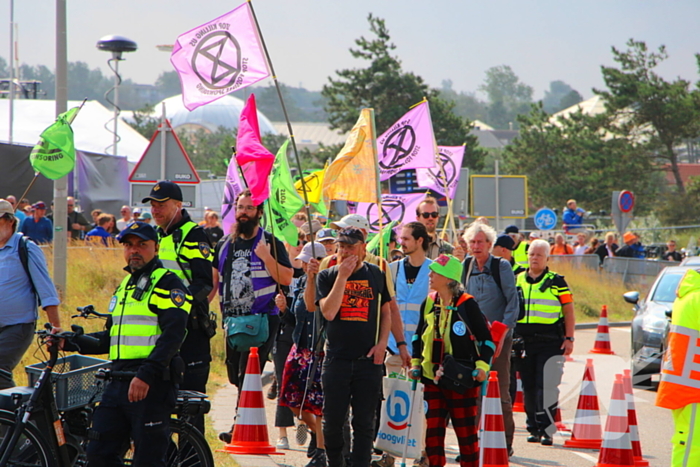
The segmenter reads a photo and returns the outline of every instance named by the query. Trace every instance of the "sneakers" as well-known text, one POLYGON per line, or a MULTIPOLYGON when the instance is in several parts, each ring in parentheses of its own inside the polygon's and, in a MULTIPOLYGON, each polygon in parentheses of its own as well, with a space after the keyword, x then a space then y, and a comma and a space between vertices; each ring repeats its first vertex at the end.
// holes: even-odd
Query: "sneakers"
POLYGON ((307 440, 308 436, 308 429, 306 425, 307 424, 301 423, 296 427, 296 439, 297 445, 301 446, 305 444, 307 440))
POLYGON ((325 450, 321 449, 315 449, 315 452, 309 463, 305 467, 327 467, 328 463, 325 450))
POLYGON ((553 440, 551 437, 547 435, 543 435, 541 441, 540 440, 541 445, 546 446, 552 446, 553 444, 553 440))
POLYGON ((218 436, 219 440, 220 440, 227 444, 230 444, 232 439, 232 433, 230 432, 220 432, 218 436))
POLYGON ((527 437, 527 442, 530 443, 537 443, 541 442, 542 437, 538 434, 532 434, 527 437))
POLYGON ((289 450, 290 446, 289 445, 288 438, 286 437, 282 437, 280 438, 279 438, 276 444, 276 448, 278 449, 285 450, 289 450))
POLYGON ((372 461, 371 466, 372 467, 393 467, 395 462, 395 458, 392 456, 386 453, 384 453, 379 460, 372 461))
MULTIPOLYGON (((310 440, 309 445, 307 449, 307 457, 311 459, 314 455, 314 454, 317 449, 316 436, 316 434, 312 432, 310 435, 310 440)), ((325 450, 324 453, 325 455, 325 450)))

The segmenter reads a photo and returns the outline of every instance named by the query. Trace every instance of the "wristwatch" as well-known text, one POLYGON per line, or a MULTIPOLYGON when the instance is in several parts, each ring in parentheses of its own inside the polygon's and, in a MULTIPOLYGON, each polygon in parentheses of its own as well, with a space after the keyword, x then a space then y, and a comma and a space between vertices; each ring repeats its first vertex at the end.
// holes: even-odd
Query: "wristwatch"
POLYGON ((398 347, 403 346, 401 345, 407 346, 407 342, 405 341, 400 341, 396 343, 397 348, 398 347))
POLYGON ((575 340, 575 338, 573 337, 566 337, 563 339, 571 341, 573 343, 575 340))

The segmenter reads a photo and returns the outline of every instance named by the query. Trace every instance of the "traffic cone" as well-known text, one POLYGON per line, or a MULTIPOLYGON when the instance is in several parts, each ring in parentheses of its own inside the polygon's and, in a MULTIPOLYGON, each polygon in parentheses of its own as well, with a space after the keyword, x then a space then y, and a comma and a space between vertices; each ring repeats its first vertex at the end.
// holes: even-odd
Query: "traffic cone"
POLYGON ((512 405, 513 412, 518 412, 525 413, 524 402, 524 398, 522 386, 522 381, 520 377, 520 373, 518 370, 516 373, 516 390, 515 399, 512 405))
POLYGON ((555 411, 554 417, 555 419, 555 425, 557 429, 558 432, 565 432, 569 433, 572 431, 562 422, 561 415, 561 411, 560 407, 557 407, 555 411))
POLYGON ((600 449, 602 441, 598 398, 595 383, 595 375, 592 359, 587 359, 577 407, 573 430, 571 438, 565 441, 564 446, 572 448, 600 449))
POLYGON ((481 417, 481 421, 480 426, 482 427, 480 443, 479 463, 479 467, 505 467, 509 466, 509 460, 505 434, 497 372, 491 370, 488 382, 487 392, 482 404, 481 417))
POLYGON ((636 410, 634 400, 633 390, 631 380, 631 371, 627 369, 623 373, 623 385, 626 397, 628 409, 628 421, 630 438, 635 464, 636 467, 648 467, 650 463, 643 458, 636 416, 636 410))
POLYGON ((274 446, 270 445, 269 441, 262 388, 258 351, 257 347, 252 347, 249 354, 243 386, 241 390, 235 424, 233 430, 231 442, 218 451, 233 454, 283 454, 277 452, 274 446))
POLYGON ((601 449, 596 467, 634 467, 635 463, 628 429, 627 404, 622 376, 618 374, 614 383, 601 449))
POLYGON ((608 321, 607 312, 607 306, 603 304, 597 331, 596 340, 593 347, 588 353, 613 355, 614 353, 611 349, 610 342, 608 321))

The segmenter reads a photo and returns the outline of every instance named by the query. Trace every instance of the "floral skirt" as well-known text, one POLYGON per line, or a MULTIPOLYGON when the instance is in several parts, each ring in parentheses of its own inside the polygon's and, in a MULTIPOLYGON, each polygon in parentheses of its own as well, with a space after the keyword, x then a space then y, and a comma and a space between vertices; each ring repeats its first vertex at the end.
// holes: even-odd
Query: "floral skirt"
POLYGON ((314 372, 313 379, 307 390, 307 381, 315 355, 311 349, 297 349, 296 343, 291 349, 285 363, 279 397, 279 405, 300 409, 303 400, 303 406, 302 411, 309 412, 318 416, 322 416, 323 394, 321 383, 321 375, 323 359, 323 351, 319 356, 319 360, 314 372), (306 390, 306 397, 303 396, 306 390))

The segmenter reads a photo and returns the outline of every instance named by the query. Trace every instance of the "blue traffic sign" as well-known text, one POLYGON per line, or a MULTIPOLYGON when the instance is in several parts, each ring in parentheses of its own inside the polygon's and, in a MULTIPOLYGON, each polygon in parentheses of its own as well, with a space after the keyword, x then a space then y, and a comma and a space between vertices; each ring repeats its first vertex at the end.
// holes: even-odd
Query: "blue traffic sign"
POLYGON ((536 213, 534 217, 534 221, 536 226, 539 230, 549 230, 553 229, 556 225, 557 221, 557 217, 555 213, 552 209, 548 208, 540 208, 536 213))
POLYGON ((635 198, 633 193, 627 190, 620 191, 620 194, 618 200, 618 205, 620 209, 623 213, 628 213, 634 208, 635 202, 635 198))

